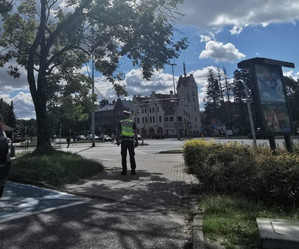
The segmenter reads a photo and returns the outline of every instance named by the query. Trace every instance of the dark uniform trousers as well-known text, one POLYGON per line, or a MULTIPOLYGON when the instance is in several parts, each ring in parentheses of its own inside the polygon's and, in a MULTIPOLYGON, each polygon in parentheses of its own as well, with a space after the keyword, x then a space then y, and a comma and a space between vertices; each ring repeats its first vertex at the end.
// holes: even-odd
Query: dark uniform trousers
POLYGON ((126 160, 127 154, 127 150, 129 151, 130 161, 131 170, 134 172, 136 167, 135 158, 134 145, 134 141, 133 139, 129 139, 123 138, 121 142, 121 148, 122 164, 122 168, 123 172, 126 172, 127 170, 127 158, 126 160))

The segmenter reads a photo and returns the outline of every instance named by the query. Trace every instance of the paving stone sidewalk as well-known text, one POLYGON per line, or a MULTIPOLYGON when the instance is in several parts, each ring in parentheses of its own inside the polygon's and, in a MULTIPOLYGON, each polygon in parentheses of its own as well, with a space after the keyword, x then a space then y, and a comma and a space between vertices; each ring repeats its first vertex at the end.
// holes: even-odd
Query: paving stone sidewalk
POLYGON ((191 175, 187 174, 182 154, 149 154, 141 151, 137 151, 136 156, 137 170, 136 168, 137 176, 131 176, 128 169, 128 175, 124 176, 120 175, 121 169, 121 159, 118 146, 113 151, 106 152, 96 147, 90 149, 82 150, 76 152, 87 158, 98 160, 104 165, 105 169, 104 171, 93 177, 75 184, 66 185, 65 189, 72 193, 104 198, 125 202, 143 207, 159 209, 164 209, 171 210, 181 208, 188 204, 190 196, 190 189, 198 183, 196 179, 191 175))

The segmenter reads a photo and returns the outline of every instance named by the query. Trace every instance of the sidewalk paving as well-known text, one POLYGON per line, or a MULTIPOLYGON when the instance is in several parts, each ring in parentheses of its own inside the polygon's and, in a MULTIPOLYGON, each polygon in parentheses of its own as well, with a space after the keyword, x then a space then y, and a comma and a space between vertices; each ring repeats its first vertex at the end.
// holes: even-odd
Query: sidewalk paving
MULTIPOLYGON (((191 249, 191 226, 187 210, 193 206, 189 205, 194 196, 190 195, 190 190, 198 184, 197 179, 186 173, 182 154, 155 154, 150 146, 136 149, 137 175, 133 176, 129 174, 125 176, 120 175, 121 169, 121 161, 120 148, 112 144, 96 144, 96 147, 90 147, 90 144, 78 144, 72 145, 68 148, 64 146, 61 150, 80 154, 86 158, 97 160, 104 165, 104 171, 92 177, 73 184, 69 184, 63 187, 66 191, 77 195, 91 198, 84 204, 29 216, 9 222, 0 224, 0 234, 5 231, 5 237, 0 242, 0 248, 28 249, 37 248, 68 248, 133 249, 191 249)), ((129 159, 128 157, 128 172, 130 172, 129 159)))
POLYGON ((158 209, 176 210, 187 205, 190 197, 189 193, 191 188, 198 183, 196 178, 191 175, 186 173, 182 154, 150 154, 136 150, 136 161, 137 167, 136 169, 137 175, 133 176, 129 174, 130 170, 129 161, 127 157, 128 165, 128 175, 124 176, 120 175, 121 169, 121 159, 119 147, 107 145, 110 149, 105 151, 104 147, 97 147, 82 149, 81 150, 76 146, 70 147, 70 150, 90 159, 99 160, 104 166, 104 171, 89 179, 78 182, 80 183, 66 185, 65 189, 69 192, 76 194, 82 194, 88 196, 111 199, 116 201, 128 203, 143 207, 158 209))

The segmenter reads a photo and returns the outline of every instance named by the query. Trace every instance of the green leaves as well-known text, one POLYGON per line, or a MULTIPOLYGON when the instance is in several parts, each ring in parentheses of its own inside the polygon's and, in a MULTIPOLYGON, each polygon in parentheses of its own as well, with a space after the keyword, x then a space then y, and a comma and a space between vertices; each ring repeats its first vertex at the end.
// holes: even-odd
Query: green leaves
MULTIPOLYGON (((7 1, 0 0, 0 9, 4 20, 2 36, 0 42, 2 47, 10 48, 6 54, 0 55, 0 67, 15 58, 19 65, 26 68, 28 81, 35 106, 38 119, 38 124, 49 124, 47 119, 49 107, 68 106, 64 111, 66 118, 71 119, 86 120, 88 111, 94 108, 90 100, 95 97, 89 95, 87 88, 87 80, 77 73, 94 55, 95 68, 112 83, 117 95, 126 94, 125 87, 116 82, 123 79, 119 70, 119 62, 121 57, 129 56, 134 66, 141 66, 144 77, 149 80, 155 69, 160 69, 173 58, 178 57, 181 50, 187 48, 186 38, 179 41, 173 41, 173 27, 170 21, 175 15, 175 7, 181 0, 147 0, 138 2, 118 0, 111 1, 107 0, 67 0, 63 10, 59 1, 41 0, 15 1, 13 12, 3 13, 11 9, 7 1), (61 95, 65 99, 60 99, 61 95)), ((38 137, 44 136, 40 141, 49 141, 46 127, 38 125, 38 137)), ((17 67, 13 67, 10 71, 12 76, 17 77, 19 72, 17 67)))

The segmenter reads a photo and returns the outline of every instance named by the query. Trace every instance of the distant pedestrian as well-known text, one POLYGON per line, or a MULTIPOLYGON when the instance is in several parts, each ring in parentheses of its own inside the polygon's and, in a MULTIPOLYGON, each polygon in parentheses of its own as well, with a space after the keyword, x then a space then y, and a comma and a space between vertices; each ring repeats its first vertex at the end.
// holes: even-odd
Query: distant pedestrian
POLYGON ((124 115, 125 119, 121 120, 118 127, 117 131, 116 142, 118 146, 121 144, 122 167, 122 169, 121 175, 126 175, 127 173, 127 159, 126 161, 127 154, 127 150, 129 151, 130 159, 131 173, 132 175, 136 175, 136 173, 135 168, 136 170, 135 153, 134 148, 138 146, 138 140, 136 128, 136 124, 129 118, 130 116, 130 112, 124 111, 124 115))
POLYGON ((70 144, 71 138, 69 135, 66 140, 67 140, 67 147, 68 149, 70 144))
POLYGON ((112 140, 111 138, 111 143, 114 144, 115 138, 115 136, 113 132, 111 136, 112 140))
POLYGON ((76 144, 76 136, 73 136, 73 142, 75 146, 76 144))

